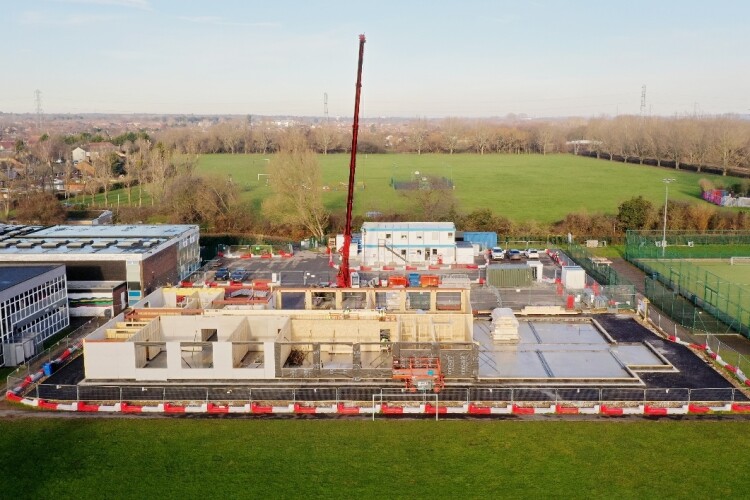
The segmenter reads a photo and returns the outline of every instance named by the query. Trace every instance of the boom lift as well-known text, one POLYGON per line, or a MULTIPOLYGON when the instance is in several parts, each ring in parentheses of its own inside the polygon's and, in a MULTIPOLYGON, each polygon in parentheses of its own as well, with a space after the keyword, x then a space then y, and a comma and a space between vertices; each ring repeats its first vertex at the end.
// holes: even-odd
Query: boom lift
POLYGON ((365 38, 365 34, 359 35, 359 55, 356 88, 351 151, 347 199, 346 222, 344 234, 344 242, 342 252, 340 265, 337 277, 337 286, 341 288, 347 288, 351 287, 351 273, 349 263, 349 252, 351 244, 352 234, 352 213, 355 178, 357 146, 359 118, 359 110, 361 90, 361 79, 365 38))

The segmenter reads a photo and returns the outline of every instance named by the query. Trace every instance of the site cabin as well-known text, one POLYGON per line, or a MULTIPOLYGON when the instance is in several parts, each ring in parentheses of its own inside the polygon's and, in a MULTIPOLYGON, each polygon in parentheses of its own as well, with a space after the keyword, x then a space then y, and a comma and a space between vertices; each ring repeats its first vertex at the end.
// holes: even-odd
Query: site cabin
POLYGON ((370 266, 385 265, 409 265, 473 263, 473 249, 470 244, 458 250, 455 237, 456 231, 454 223, 450 222, 365 222, 362 227, 362 251, 360 255, 362 264, 370 266))

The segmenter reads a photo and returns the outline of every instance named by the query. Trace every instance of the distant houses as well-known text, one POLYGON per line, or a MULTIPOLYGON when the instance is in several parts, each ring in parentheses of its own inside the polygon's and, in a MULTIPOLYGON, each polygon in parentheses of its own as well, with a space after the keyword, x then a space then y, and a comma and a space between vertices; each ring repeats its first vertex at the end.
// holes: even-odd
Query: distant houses
POLYGON ((96 143, 91 143, 85 147, 76 147, 72 152, 72 159, 75 164, 82 161, 92 161, 101 156, 114 152, 118 152, 118 147, 110 142, 100 142, 96 143))

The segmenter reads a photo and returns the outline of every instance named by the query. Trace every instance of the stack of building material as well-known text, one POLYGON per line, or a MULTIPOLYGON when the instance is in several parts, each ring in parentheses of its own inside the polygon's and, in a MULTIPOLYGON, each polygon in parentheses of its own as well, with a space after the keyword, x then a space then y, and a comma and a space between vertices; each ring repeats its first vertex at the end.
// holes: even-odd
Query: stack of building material
POLYGON ((515 344, 519 343, 519 323, 513 312, 510 308, 495 308, 491 313, 493 329, 493 340, 495 343, 510 344, 515 344))

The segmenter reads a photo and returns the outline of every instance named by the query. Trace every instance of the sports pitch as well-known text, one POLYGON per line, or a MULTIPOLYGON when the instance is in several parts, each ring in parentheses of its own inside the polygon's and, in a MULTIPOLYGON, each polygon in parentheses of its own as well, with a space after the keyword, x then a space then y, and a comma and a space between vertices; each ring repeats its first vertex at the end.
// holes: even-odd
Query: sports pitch
MULTIPOLYGON (((663 204, 664 192, 663 177, 668 175, 677 179, 670 187, 670 199, 698 201, 700 193, 699 178, 711 178, 728 182, 727 178, 674 170, 599 160, 566 154, 547 155, 465 154, 379 154, 358 156, 354 212, 361 215, 369 211, 388 213, 406 210, 412 203, 413 192, 395 190, 391 185, 391 180, 406 182, 422 177, 431 176, 452 180, 459 211, 466 212, 487 208, 516 222, 531 221, 549 223, 560 220, 571 212, 616 213, 620 203, 640 194, 657 206, 663 204)), ((247 155, 209 154, 200 156, 197 172, 224 178, 230 175, 243 191, 243 198, 257 206, 272 193, 270 185, 273 181, 273 155, 247 155)), ((326 189, 322 195, 328 209, 344 211, 349 161, 348 154, 317 155, 326 189)))
POLYGON ((589 421, 383 421, 147 418, 31 418, 4 418, 0 424, 0 480, 5 498, 271 498, 568 498, 740 498, 747 494, 750 482, 743 456, 750 443, 750 421, 643 420, 589 421))

